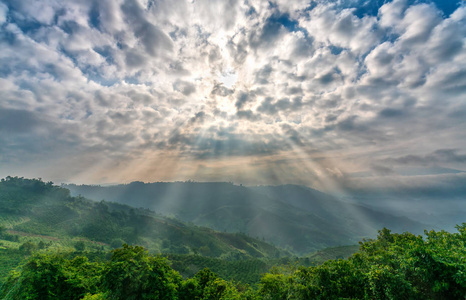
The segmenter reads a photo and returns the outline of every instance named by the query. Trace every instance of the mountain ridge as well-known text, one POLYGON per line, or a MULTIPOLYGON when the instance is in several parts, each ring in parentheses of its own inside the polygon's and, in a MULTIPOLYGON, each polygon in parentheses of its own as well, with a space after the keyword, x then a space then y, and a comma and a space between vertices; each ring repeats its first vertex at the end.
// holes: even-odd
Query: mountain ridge
POLYGON ((412 231, 421 233, 425 225, 405 217, 393 216, 361 205, 346 203, 332 196, 310 188, 296 185, 266 186, 250 187, 223 182, 172 182, 160 182, 150 183, 134 182, 126 185, 107 186, 65 185, 75 195, 81 194, 91 199, 105 199, 120 203, 149 208, 162 214, 175 216, 183 221, 227 232, 244 232, 288 249, 299 255, 325 248, 357 243, 361 239, 375 237, 379 228, 390 227, 396 232, 412 231))
POLYGON ((239 233, 232 233, 220 232, 186 223, 175 219, 159 215, 147 209, 140 209, 122 204, 104 201, 96 202, 80 196, 71 196, 69 190, 35 179, 27 179, 15 177, 8 177, 0 182, 0 234, 12 235, 13 231, 22 232, 30 236, 39 235, 69 239, 84 239, 90 246, 93 241, 102 242, 107 248, 114 243, 117 248, 123 243, 130 243, 143 245, 154 253, 168 252, 182 254, 201 254, 206 256, 228 258, 232 259, 243 258, 277 257, 290 254, 261 240, 239 233))

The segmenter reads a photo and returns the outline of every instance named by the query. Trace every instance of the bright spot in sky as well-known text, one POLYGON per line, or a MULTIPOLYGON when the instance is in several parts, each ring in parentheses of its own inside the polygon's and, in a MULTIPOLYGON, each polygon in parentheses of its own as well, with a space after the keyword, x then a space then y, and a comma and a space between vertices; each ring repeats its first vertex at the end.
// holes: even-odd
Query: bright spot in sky
POLYGON ((227 71, 229 72, 224 73, 219 76, 219 81, 223 83, 224 86, 228 88, 232 88, 235 84, 237 80, 238 77, 237 74, 232 71, 227 71))

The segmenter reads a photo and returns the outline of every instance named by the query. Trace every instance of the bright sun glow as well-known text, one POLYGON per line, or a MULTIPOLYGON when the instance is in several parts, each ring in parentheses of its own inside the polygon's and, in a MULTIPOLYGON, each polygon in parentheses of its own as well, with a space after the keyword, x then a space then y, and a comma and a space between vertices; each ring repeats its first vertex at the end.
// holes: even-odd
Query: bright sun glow
POLYGON ((228 72, 223 74, 219 76, 219 80, 225 87, 230 88, 234 87, 235 84, 238 78, 237 74, 231 71, 228 72))

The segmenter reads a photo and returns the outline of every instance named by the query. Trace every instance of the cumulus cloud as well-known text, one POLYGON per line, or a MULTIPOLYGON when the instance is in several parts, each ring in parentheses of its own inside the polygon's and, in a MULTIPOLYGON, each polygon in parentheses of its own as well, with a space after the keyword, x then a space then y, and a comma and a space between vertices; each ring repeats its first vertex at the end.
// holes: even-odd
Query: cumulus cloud
POLYGON ((189 178, 205 180, 210 178, 265 183, 269 180, 302 183, 326 189, 347 187, 345 174, 368 172, 376 176, 393 176, 393 166, 436 164, 464 169, 466 93, 466 7, 459 4, 447 11, 433 2, 399 0, 383 1, 267 1, 165 0, 43 1, 29 0, 0 2, 0 171, 2 176, 13 174, 87 181, 167 180, 189 178))

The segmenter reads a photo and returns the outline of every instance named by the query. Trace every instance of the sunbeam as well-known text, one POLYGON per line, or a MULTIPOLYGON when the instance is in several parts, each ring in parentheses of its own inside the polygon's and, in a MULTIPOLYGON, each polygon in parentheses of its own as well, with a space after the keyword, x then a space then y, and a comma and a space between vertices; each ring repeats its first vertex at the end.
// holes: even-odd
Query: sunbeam
POLYGON ((462 299, 466 295, 464 247, 466 201, 466 2, 433 0, 336 1, 280 0, 97 0, 80 1, 0 0, 0 298, 8 299, 204 299, 462 299), (458 231, 454 233, 424 231, 428 229, 458 231))

